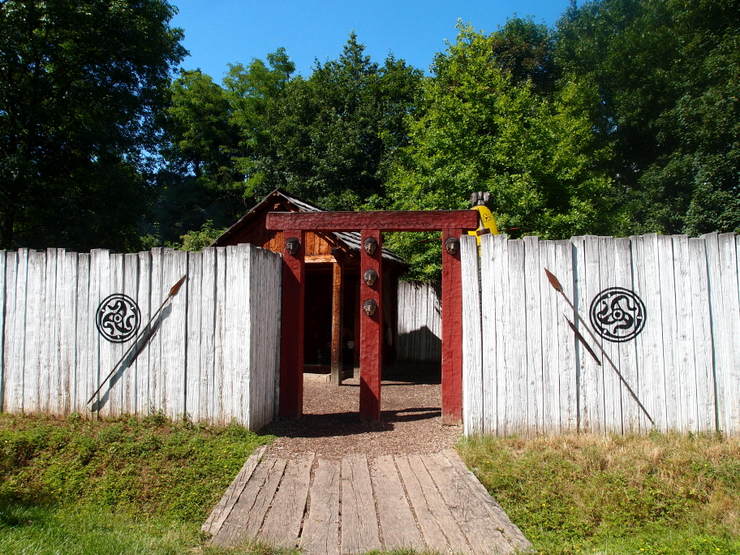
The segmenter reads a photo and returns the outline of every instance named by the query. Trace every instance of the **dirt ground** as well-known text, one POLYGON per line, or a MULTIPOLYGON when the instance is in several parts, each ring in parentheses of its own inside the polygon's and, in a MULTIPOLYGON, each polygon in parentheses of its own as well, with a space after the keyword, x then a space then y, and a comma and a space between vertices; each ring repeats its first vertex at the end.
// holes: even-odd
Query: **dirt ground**
POLYGON ((418 383, 401 380, 383 380, 381 386, 381 423, 362 423, 359 418, 359 379, 345 379, 340 387, 326 382, 323 376, 304 374, 304 414, 301 418, 274 422, 263 431, 279 437, 270 447, 268 451, 277 456, 288 457, 303 452, 313 452, 324 458, 338 458, 351 453, 363 453, 371 457, 386 454, 434 453, 453 446, 460 437, 462 426, 442 426, 440 412, 440 383, 418 383))

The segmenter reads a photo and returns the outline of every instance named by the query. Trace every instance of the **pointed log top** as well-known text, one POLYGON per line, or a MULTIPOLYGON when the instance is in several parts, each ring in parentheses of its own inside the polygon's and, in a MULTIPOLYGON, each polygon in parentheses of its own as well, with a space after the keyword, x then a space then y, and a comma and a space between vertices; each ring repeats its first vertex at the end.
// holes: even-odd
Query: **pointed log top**
POLYGON ((187 276, 183 275, 177 283, 170 289, 168 297, 174 297, 179 291, 182 285, 185 281, 187 276))
POLYGON ((556 276, 552 273, 546 268, 544 268, 548 280, 554 289, 559 292, 563 292, 562 286, 556 276))

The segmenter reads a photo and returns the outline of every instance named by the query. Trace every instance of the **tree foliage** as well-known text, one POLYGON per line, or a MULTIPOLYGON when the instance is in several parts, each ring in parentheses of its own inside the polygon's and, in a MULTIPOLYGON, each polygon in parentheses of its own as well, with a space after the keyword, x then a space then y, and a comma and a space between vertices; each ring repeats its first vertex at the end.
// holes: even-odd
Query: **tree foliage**
POLYGON ((740 69, 738 7, 735 0, 602 0, 570 8, 558 25, 557 60, 567 74, 586 76, 597 85, 599 97, 589 113, 601 140, 615 143, 615 155, 606 164, 625 191, 633 232, 650 231, 700 233, 714 230, 729 231, 740 227, 740 193, 737 180, 740 151, 738 144, 738 101, 740 69))
MULTIPOLYGON (((402 209, 457 209, 466 207, 470 193, 480 190, 489 191, 499 224, 512 235, 535 234, 549 238, 559 238, 581 233, 607 232, 611 220, 604 217, 610 209, 611 179, 596 167, 611 153, 595 144, 589 120, 583 113, 595 93, 583 83, 564 83, 553 96, 539 93, 533 82, 503 68, 493 47, 500 37, 481 34, 461 25, 456 42, 435 59, 433 77, 424 83, 422 109, 410 124, 411 142, 396 167, 390 186, 395 206, 402 209)), ((412 260, 420 277, 432 277, 437 270, 433 251, 439 249, 402 234, 392 239, 391 244, 412 260)))
POLYGON ((182 32, 168 26, 175 9, 165 0, 114 1, 98 0, 6 0, 0 4, 0 244, 4 249, 18 245, 42 247, 57 246, 80 249, 102 246, 124 249, 137 245, 137 226, 149 191, 144 174, 151 154, 156 152, 161 138, 155 118, 166 101, 170 70, 186 54, 180 43, 182 32))

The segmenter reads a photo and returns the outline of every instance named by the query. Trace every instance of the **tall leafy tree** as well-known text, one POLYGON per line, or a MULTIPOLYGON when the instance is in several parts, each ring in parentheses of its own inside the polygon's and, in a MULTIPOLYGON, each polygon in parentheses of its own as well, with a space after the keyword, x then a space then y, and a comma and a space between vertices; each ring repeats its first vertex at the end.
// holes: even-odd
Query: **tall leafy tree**
POLYGON ((155 116, 166 98, 170 70, 186 54, 180 43, 182 32, 169 26, 175 9, 165 0, 6 0, 0 4, 0 245, 5 248, 17 246, 62 246, 81 249, 97 246, 127 248, 137 244, 136 223, 140 219, 147 188, 142 172, 147 168, 147 155, 156 152, 159 139, 155 116))
MULTIPOLYGON (((459 30, 457 41, 434 60, 434 76, 424 84, 422 110, 410 124, 411 141, 395 171, 390 186, 396 207, 403 209, 457 209, 466 207, 470 192, 484 190, 491 191, 494 210, 502 227, 514 236, 532 232, 550 238, 568 237, 580 233, 607 232, 613 223, 607 215, 611 205, 611 180, 597 167, 610 153, 594 143, 591 123, 583 112, 595 99, 595 91, 580 83, 565 83, 552 98, 538 93, 531 79, 515 79, 512 72, 501 68, 493 48, 499 37, 483 35, 463 25, 459 30)), ((398 235, 390 243, 411 260, 417 277, 433 277, 439 269, 436 257, 439 247, 405 235, 398 235)))
POLYGON ((731 230, 740 228, 740 191, 738 187, 740 152, 738 145, 738 87, 740 71, 738 8, 735 0, 600 0, 577 7, 573 4, 558 25, 557 60, 567 74, 586 77, 596 84, 600 100, 591 111, 592 121, 602 140, 615 143, 615 156, 606 166, 623 187, 631 216, 630 230, 698 233, 714 230, 731 230))

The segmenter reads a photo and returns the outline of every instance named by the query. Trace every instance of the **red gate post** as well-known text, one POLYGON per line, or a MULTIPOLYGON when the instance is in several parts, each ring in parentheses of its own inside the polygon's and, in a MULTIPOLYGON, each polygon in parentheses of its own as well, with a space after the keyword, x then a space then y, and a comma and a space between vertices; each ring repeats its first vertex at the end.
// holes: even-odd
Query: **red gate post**
POLYGON ((361 271, 360 304, 358 309, 362 311, 360 318, 360 418, 371 422, 380 420, 380 410, 383 339, 382 274, 382 237, 379 230, 361 230, 361 271))
POLYGON ((462 229, 445 229, 442 233, 442 331, 441 374, 442 420, 443 424, 459 424, 462 419, 462 303, 460 249, 459 239, 462 234, 462 229))
POLYGON ((300 230, 284 230, 283 236, 285 241, 283 253, 282 307, 280 377, 279 402, 279 413, 281 417, 298 417, 302 415, 303 399, 304 326, 304 289, 305 285, 304 264, 304 233, 300 230))

